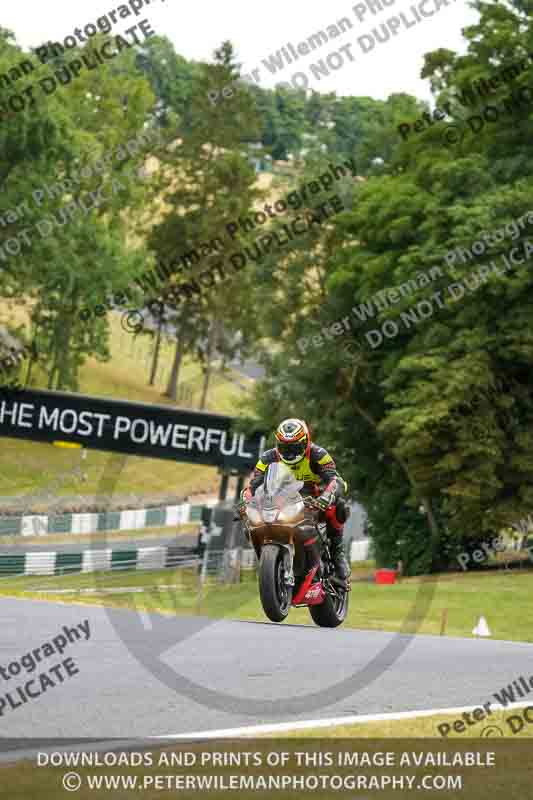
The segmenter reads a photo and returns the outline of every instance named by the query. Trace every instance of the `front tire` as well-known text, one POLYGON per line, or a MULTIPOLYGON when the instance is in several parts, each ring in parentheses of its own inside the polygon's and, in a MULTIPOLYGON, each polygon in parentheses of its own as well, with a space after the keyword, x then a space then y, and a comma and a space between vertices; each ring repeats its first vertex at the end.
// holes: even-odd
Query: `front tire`
POLYGON ((292 602, 292 587, 287 586, 284 579, 285 570, 283 550, 275 545, 267 545, 262 548, 259 566, 259 593, 264 612, 269 619, 274 622, 281 622, 286 619, 292 602))
POLYGON ((309 611, 313 620, 318 626, 323 627, 334 628, 340 625, 345 619, 348 611, 349 599, 349 593, 344 591, 335 596, 327 593, 324 602, 319 605, 309 606, 309 611))

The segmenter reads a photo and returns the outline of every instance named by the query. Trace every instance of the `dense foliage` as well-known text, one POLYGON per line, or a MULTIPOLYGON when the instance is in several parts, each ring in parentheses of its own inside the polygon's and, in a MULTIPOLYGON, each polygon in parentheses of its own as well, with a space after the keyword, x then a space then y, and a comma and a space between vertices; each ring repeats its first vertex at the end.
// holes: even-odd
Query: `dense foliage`
MULTIPOLYGON (((472 541, 490 540, 501 527, 527 515, 533 499, 532 280, 527 216, 521 226, 512 223, 533 209, 532 105, 522 103, 474 136, 468 128, 456 146, 444 146, 442 122, 397 143, 386 160, 383 172, 355 189, 348 211, 336 217, 312 254, 317 279, 305 290, 303 272, 309 280, 308 252, 275 269, 277 291, 272 333, 282 338, 281 351, 265 354, 269 377, 258 394, 257 408, 272 425, 282 415, 298 414, 309 418, 319 440, 333 449, 351 485, 368 508, 380 563, 404 560, 408 571, 421 572, 453 562, 455 555, 472 541), (396 289, 411 280, 414 288, 373 309, 374 317, 361 322, 351 309, 371 300, 379 290, 396 289), (308 338, 344 316, 350 318, 350 332, 313 349, 308 338), (444 259, 448 251, 467 247, 471 256, 444 259), (505 272, 503 258, 512 248, 518 262, 505 272), (463 299, 450 295, 449 285, 463 281, 463 299), (485 242, 484 232, 490 236, 485 252, 474 242, 485 242), (485 278, 475 279, 474 274, 485 266, 485 278), (303 356, 297 342, 306 339, 303 356), (297 280, 302 292, 292 291, 297 280)), ((465 108, 456 98, 472 80, 501 72, 507 64, 523 61, 533 49, 533 26, 523 4, 477 3, 480 23, 464 31, 470 46, 463 57, 444 49, 427 55, 424 73, 431 80, 439 107, 448 100, 456 126, 483 107, 488 99, 479 98, 475 108, 465 108)), ((528 84, 531 68, 490 95, 491 104, 500 108, 510 92, 528 84)))

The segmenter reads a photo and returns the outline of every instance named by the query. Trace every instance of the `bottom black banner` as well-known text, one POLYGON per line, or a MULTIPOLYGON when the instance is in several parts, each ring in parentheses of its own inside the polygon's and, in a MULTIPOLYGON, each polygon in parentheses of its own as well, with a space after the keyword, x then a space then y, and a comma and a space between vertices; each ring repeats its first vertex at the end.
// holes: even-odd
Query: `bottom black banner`
POLYGON ((261 738, 173 744, 166 742, 136 742, 76 743, 66 746, 64 741, 42 743, 27 741, 22 754, 19 741, 11 752, 14 762, 1 766, 0 781, 8 796, 52 798, 75 792, 79 798, 92 798, 111 793, 124 797, 141 793, 145 800, 163 796, 165 792, 185 798, 197 798, 201 795, 247 798, 292 798, 306 794, 316 799, 333 797, 366 798, 447 797, 455 796, 473 800, 491 798, 530 798, 533 773, 530 741, 492 738, 486 740, 356 739, 319 738, 274 740, 261 738))

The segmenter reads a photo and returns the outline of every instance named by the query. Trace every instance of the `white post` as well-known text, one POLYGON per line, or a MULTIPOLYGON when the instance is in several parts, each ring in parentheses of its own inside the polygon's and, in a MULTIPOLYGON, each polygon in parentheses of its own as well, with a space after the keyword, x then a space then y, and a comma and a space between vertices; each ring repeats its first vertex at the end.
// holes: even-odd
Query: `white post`
POLYGON ((207 569, 209 549, 209 545, 204 549, 202 565, 201 574, 201 583, 203 584, 207 577, 207 569))

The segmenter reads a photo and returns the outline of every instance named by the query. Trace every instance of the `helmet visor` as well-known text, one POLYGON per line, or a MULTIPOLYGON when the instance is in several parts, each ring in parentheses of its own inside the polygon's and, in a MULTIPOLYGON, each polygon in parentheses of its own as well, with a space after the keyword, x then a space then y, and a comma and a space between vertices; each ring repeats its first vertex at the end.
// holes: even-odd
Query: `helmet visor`
POLYGON ((292 463, 298 461, 304 456, 308 442, 304 441, 293 443, 288 443, 278 442, 277 447, 281 458, 288 463, 292 463))

